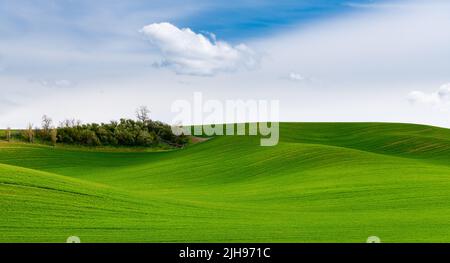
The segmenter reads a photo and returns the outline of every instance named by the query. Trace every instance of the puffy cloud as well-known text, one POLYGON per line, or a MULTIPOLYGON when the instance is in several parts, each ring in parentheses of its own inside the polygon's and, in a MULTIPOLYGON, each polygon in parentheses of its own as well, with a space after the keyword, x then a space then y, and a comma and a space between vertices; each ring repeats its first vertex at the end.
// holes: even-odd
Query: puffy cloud
POLYGON ((289 79, 295 81, 302 81, 306 80, 306 78, 300 74, 299 73, 291 72, 289 75, 289 79))
POLYGON ((423 104, 430 105, 436 107, 440 109, 447 109, 450 105, 450 83, 448 83, 443 85, 436 91, 431 93, 427 93, 420 91, 413 91, 409 94, 408 98, 411 103, 416 104, 423 104))
POLYGON ((428 94, 421 91, 412 91, 408 96, 408 100, 412 103, 432 104, 434 105, 439 103, 439 99, 436 92, 435 94, 435 92, 428 94))
POLYGON ((448 83, 441 86, 437 93, 440 100, 443 101, 450 102, 450 83, 448 83))
POLYGON ((163 59, 159 66, 170 68, 179 74, 195 75, 210 76, 220 72, 231 72, 242 69, 251 69, 256 67, 259 63, 259 59, 256 53, 244 44, 233 46, 223 41, 218 41, 213 37, 209 38, 188 28, 179 28, 169 23, 154 23, 144 27, 139 31, 143 33, 153 46, 157 48, 163 59))

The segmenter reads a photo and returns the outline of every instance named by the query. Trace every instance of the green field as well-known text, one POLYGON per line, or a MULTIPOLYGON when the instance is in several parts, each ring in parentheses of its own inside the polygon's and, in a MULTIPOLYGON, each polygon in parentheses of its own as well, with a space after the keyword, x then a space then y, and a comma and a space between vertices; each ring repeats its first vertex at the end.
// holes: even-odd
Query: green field
POLYGON ((0 242, 64 242, 68 236, 79 236, 82 242, 365 242, 368 236, 377 235, 384 242, 450 242, 450 130, 420 125, 372 123, 282 123, 280 127, 280 143, 274 147, 260 147, 258 137, 244 136, 221 136, 178 150, 162 152, 109 152, 16 143, 0 142, 0 242))

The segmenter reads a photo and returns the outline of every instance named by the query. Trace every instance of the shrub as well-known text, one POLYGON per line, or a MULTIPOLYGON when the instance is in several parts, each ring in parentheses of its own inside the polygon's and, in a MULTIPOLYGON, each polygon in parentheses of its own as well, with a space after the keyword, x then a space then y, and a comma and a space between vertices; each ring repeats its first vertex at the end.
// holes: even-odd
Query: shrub
MULTIPOLYGON (((188 142, 186 135, 177 136, 173 133, 170 126, 161 122, 151 120, 142 116, 141 120, 122 119, 108 123, 96 124, 98 123, 83 124, 79 121, 71 120, 66 120, 61 123, 58 128, 54 129, 49 128, 51 123, 49 117, 43 116, 43 124, 48 131, 40 130, 35 134, 40 134, 40 139, 47 141, 54 145, 58 142, 62 143, 94 146, 98 146, 102 145, 107 146, 146 146, 144 147, 156 146, 160 144, 167 144, 173 146, 181 147, 188 142)), ((30 128, 24 132, 24 137, 30 141, 30 128)))

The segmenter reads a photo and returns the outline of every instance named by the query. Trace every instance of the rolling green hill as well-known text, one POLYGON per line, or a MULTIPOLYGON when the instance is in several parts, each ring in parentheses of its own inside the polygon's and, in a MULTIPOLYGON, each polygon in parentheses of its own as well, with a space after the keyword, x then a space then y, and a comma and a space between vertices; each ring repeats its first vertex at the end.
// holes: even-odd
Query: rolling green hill
POLYGON ((261 147, 257 136, 219 136, 181 150, 162 152, 100 152, 49 146, 0 142, 0 242, 64 242, 69 235, 80 236, 82 242, 365 242, 368 236, 377 235, 384 242, 450 242, 450 130, 427 126, 404 124, 364 123, 282 123, 280 127, 280 143, 274 147, 261 147))

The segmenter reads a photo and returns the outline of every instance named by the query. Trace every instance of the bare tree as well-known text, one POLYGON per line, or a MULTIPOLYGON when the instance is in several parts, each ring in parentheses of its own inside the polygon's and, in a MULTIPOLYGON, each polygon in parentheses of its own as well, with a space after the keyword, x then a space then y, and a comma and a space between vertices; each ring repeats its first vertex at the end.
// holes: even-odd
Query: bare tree
POLYGON ((60 122, 59 127, 63 128, 67 128, 71 127, 71 121, 68 119, 63 120, 65 121, 60 122))
POLYGON ((32 123, 28 124, 27 128, 24 132, 24 136, 28 142, 33 143, 34 141, 34 137, 35 133, 33 129, 33 125, 31 124, 32 123))
POLYGON ((48 138, 50 134, 50 130, 52 125, 52 119, 47 116, 48 115, 43 115, 42 118, 42 135, 44 138, 48 138))
POLYGON ((71 119, 67 119, 61 122, 60 121, 59 127, 64 128, 70 128, 77 127, 82 125, 82 121, 81 120, 71 119))
POLYGON ((42 129, 46 130, 50 130, 50 128, 52 124, 52 119, 47 116, 48 115, 43 115, 42 118, 42 129))
POLYGON ((11 139, 11 129, 9 126, 6 130, 6 140, 9 142, 11 139))
POLYGON ((146 107, 148 106, 141 106, 137 109, 136 110, 136 115, 137 119, 143 122, 149 121, 150 119, 150 110, 146 107))
POLYGON ((51 129, 50 133, 51 141, 53 146, 56 146, 57 140, 57 130, 58 129, 54 128, 52 129, 51 129))

